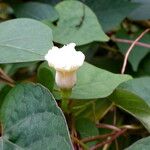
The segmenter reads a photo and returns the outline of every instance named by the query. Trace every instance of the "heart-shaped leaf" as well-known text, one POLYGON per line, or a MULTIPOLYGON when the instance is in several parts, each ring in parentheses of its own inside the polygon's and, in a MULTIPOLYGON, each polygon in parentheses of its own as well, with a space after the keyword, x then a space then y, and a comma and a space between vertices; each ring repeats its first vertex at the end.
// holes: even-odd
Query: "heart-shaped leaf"
POLYGON ((108 41, 109 38, 106 36, 101 27, 95 15, 92 11, 92 10, 82 3, 78 1, 64 1, 56 5, 56 10, 58 11, 59 15, 59 19, 56 26, 52 26, 53 30, 54 41, 62 44, 66 44, 71 42, 75 42, 78 45, 82 45, 93 42, 94 41, 108 41))

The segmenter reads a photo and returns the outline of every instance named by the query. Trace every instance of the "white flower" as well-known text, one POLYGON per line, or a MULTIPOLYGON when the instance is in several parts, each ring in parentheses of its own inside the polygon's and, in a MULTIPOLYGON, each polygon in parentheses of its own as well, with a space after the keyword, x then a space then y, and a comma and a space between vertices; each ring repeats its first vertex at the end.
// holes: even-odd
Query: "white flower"
POLYGON ((65 45, 61 48, 60 48, 53 46, 48 52, 45 56, 45 60, 47 60, 49 65, 50 66, 54 68, 55 68, 56 72, 55 81, 59 88, 64 89, 70 89, 75 85, 76 81, 76 72, 81 65, 82 67, 85 57, 83 53, 79 51, 76 51, 75 48, 76 44, 75 43, 71 43, 67 45, 65 45))

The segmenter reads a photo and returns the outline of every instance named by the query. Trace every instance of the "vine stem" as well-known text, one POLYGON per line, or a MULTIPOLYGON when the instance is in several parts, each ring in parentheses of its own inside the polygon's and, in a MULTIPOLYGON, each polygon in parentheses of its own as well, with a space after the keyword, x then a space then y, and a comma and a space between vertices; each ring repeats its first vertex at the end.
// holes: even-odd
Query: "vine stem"
POLYGON ((127 63, 127 62, 129 55, 133 48, 136 44, 144 35, 150 31, 150 28, 147 29, 141 33, 131 45, 127 51, 125 55, 123 65, 121 70, 121 74, 124 74, 127 63))
POLYGON ((111 143, 117 138, 121 135, 124 134, 125 130, 126 131, 128 130, 124 128, 125 129, 119 130, 121 131, 115 132, 117 133, 112 136, 111 137, 111 138, 104 141, 95 145, 96 146, 91 147, 90 150, 96 150, 106 144, 111 143))
POLYGON ((101 139, 106 138, 115 134, 116 133, 108 133, 110 134, 106 134, 94 136, 85 138, 81 140, 82 142, 86 143, 97 140, 97 139, 101 139))
POLYGON ((77 138, 73 136, 71 136, 72 140, 76 143, 80 145, 85 149, 83 150, 88 150, 88 147, 85 145, 87 144, 85 144, 77 138))
MULTIPOLYGON (((112 41, 122 43, 123 43, 131 44, 135 41, 131 40, 118 38, 113 38, 115 37, 111 38, 112 41)), ((150 48, 150 44, 143 43, 141 42, 136 42, 135 45, 147 48, 150 48)))
POLYGON ((12 79, 0 68, 0 80, 3 80, 1 81, 5 82, 12 87, 14 86, 14 80, 12 79))
POLYGON ((113 125, 105 124, 97 124, 96 127, 99 128, 105 128, 110 129, 116 131, 120 131, 121 129, 113 125))
POLYGON ((72 90, 70 89, 60 89, 62 101, 61 102, 61 106, 62 110, 66 113, 69 113, 69 105, 68 107, 70 100, 69 100, 72 90))
POLYGON ((68 106, 69 100, 65 98, 63 98, 61 102, 61 107, 63 111, 67 113, 68 111, 68 106))

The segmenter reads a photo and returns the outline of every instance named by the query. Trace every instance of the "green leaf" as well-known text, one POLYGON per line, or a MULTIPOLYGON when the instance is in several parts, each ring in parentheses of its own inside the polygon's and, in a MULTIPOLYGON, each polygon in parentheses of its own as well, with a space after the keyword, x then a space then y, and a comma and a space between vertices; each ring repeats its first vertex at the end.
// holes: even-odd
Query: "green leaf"
POLYGON ((142 98, 150 107, 150 85, 149 87, 150 83, 150 77, 143 77, 141 78, 133 79, 124 83, 119 86, 119 88, 130 91, 131 92, 142 98))
POLYGON ((13 87, 7 86, 9 85, 4 85, 0 90, 0 106, 1 108, 1 104, 2 104, 5 97, 11 89, 13 87))
POLYGON ((130 77, 132 76, 126 75, 115 74, 102 69, 96 67, 87 63, 83 63, 85 64, 79 69, 77 76, 77 83, 75 87, 73 88, 72 95, 71 97, 75 99, 91 99, 102 98, 106 97, 112 93, 119 84, 132 78, 130 77))
MULTIPOLYGON (((134 71, 137 71, 139 64, 144 57, 150 52, 150 49, 149 48, 145 48, 140 46, 134 46, 134 47, 131 52, 128 59, 131 64, 134 71)), ((140 35, 140 32, 137 33, 133 35, 130 35, 124 32, 124 31, 122 32, 123 31, 117 33, 117 37, 125 39, 134 40, 140 35)), ((125 43, 117 43, 117 45, 119 46, 119 50, 124 56, 126 52, 130 46, 129 44, 125 43)), ((140 41, 140 42, 147 43, 149 42, 150 36, 150 35, 146 34, 140 41)))
POLYGON ((33 0, 31 1, 35 1, 38 2, 36 1, 49 4, 55 5, 61 1, 62 0, 33 0))
POLYGON ((55 80, 54 73, 55 75, 55 70, 47 65, 47 62, 43 62, 45 63, 42 63, 38 69, 38 75, 37 73, 38 82, 45 86, 46 87, 52 92, 54 87, 55 80))
POLYGON ((58 14, 57 12, 51 5, 38 2, 26 2, 28 3, 19 4, 14 7, 14 12, 16 16, 16 17, 21 18, 30 18, 38 20, 42 20, 47 19, 51 21, 54 21, 58 19, 58 14))
POLYGON ((105 31, 109 31, 117 27, 121 22, 124 19, 136 8, 140 6, 135 3, 132 3, 126 0, 113 0, 115 1, 109 0, 95 0, 97 1, 89 0, 85 0, 85 3, 94 11, 98 18, 98 19, 102 26, 104 30, 105 31))
POLYGON ((139 68, 137 72, 136 71, 136 75, 141 76, 150 76, 150 53, 147 55, 146 56, 142 61, 139 66, 139 68))
POLYGON ((66 121, 62 112, 56 103, 54 98, 48 90, 39 84, 33 84, 30 83, 18 85, 9 92, 5 99, 1 108, 1 120, 3 127, 3 135, 0 139, 1 150, 10 150, 14 149, 21 150, 38 150, 45 149, 43 150, 58 149, 71 150, 72 146, 66 121))
POLYGON ((99 57, 95 58, 92 58, 91 62, 96 66, 101 68, 102 69, 107 70, 111 72, 116 73, 120 72, 120 68, 122 67, 122 59, 116 59, 115 57, 111 58, 113 57, 104 56, 100 58, 99 57))
MULTIPOLYGON (((87 119, 83 118, 78 118, 76 121, 76 129, 80 135, 80 137, 81 139, 94 136, 99 135, 99 131, 97 127, 96 129, 96 127, 95 123, 94 123, 87 119)), ((96 141, 92 142, 90 142, 89 141, 88 146, 90 146, 94 145, 98 142, 96 141)))
POLYGON ((145 20, 150 19, 150 10, 149 12, 150 8, 150 1, 148 0, 133 0, 131 1, 136 2, 142 5, 139 6, 141 7, 139 7, 132 12, 128 17, 131 19, 136 20, 145 20))
POLYGON ((139 140, 133 144, 129 147, 124 150, 149 150, 150 148, 150 136, 139 140))
POLYGON ((56 26, 52 26, 53 30, 54 41, 58 43, 65 44, 72 42, 74 42, 78 45, 82 45, 93 42, 94 41, 108 41, 109 38, 106 36, 101 27, 95 15, 87 6, 82 3, 78 1, 71 1, 67 0, 69 1, 64 1, 59 3, 56 5, 56 9, 58 12, 60 16, 56 26))
POLYGON ((77 117, 82 117, 87 118, 93 121, 94 122, 96 122, 102 119, 105 115, 110 109, 112 106, 112 102, 110 101, 106 98, 107 99, 101 99, 86 101, 79 100, 79 102, 77 101, 75 101, 75 106, 73 107, 74 115, 77 117))
POLYGON ((114 94, 112 94, 111 98, 116 104, 117 105, 125 110, 134 116, 143 123, 143 125, 148 129, 146 130, 150 131, 150 86, 149 88, 150 82, 150 77, 142 77, 144 78, 139 78, 130 80, 120 85, 114 94))
POLYGON ((52 40, 52 34, 51 29, 42 23, 35 20, 29 19, 13 19, 15 20, 6 21, 2 23, 0 23, 0 54, 1 52, 0 59, 0 63, 9 63, 26 62, 33 61, 44 60, 44 56, 47 52, 53 45, 52 40))

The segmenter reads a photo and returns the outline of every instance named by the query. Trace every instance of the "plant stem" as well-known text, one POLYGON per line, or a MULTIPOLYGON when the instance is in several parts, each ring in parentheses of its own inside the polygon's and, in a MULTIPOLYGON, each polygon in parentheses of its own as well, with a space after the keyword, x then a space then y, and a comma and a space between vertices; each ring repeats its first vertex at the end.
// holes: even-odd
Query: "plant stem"
POLYGON ((120 126, 120 128, 125 128, 129 130, 137 130, 142 129, 142 126, 132 125, 122 125, 124 126, 120 126))
POLYGON ((84 149, 85 150, 89 150, 89 148, 85 145, 87 144, 85 144, 81 141, 75 137, 73 136, 71 136, 72 140, 76 143, 81 145, 84 149))
POLYGON ((12 87, 14 86, 14 80, 12 80, 0 67, 0 80, 6 83, 12 87))
POLYGON ((94 136, 85 138, 81 140, 81 141, 85 143, 97 140, 97 139, 101 139, 106 138, 115 134, 116 133, 108 133, 110 134, 106 134, 94 136))
POLYGON ((116 131, 116 135, 115 133, 111 138, 104 141, 100 143, 99 143, 96 145, 90 148, 90 150, 96 150, 104 145, 108 143, 112 143, 115 139, 124 133, 127 129, 123 129, 121 130, 117 132, 116 131))
POLYGON ((62 98, 61 105, 61 107, 64 112, 68 112, 68 109, 69 99, 62 98))
POLYGON ((98 128, 104 128, 113 130, 118 131, 122 130, 121 129, 113 125, 105 124, 99 124, 95 126, 98 128))
MULTIPOLYGON (((135 41, 126 39, 115 38, 110 39, 115 42, 124 43, 131 44, 135 41)), ((150 44, 148 44, 140 42, 136 42, 135 45, 147 48, 150 48, 150 44)))
POLYGON ((69 106, 68 108, 69 102, 69 98, 71 94, 72 90, 70 89, 62 89, 60 90, 61 92, 61 98, 62 96, 61 106, 62 110, 67 113, 69 112, 69 106))
POLYGON ((128 58, 130 53, 135 45, 144 35, 150 31, 150 27, 149 29, 147 29, 139 35, 136 39, 131 45, 127 51, 125 55, 123 65, 121 70, 121 74, 124 74, 127 63, 128 58))

